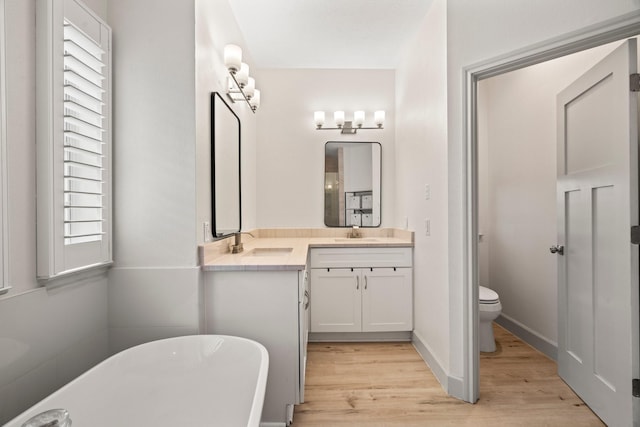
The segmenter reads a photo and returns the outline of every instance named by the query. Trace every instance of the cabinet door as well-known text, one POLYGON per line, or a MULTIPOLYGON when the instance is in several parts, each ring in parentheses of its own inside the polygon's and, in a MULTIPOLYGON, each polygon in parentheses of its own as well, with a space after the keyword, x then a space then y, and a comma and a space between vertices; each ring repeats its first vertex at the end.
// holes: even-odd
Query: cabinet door
POLYGON ((413 311, 412 268, 374 268, 372 269, 363 269, 362 310, 362 332, 387 331, 408 331, 412 330, 413 311))
POLYGON ((361 291, 362 287, 360 274, 360 270, 342 269, 311 269, 311 332, 361 332, 361 291))

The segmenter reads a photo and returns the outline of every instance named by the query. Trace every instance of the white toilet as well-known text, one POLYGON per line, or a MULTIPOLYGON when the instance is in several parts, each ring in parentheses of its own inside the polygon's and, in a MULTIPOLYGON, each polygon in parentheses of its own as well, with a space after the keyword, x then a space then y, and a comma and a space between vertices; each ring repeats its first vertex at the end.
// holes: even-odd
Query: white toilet
POLYGON ((494 352, 496 348, 493 331, 492 322, 500 315, 502 307, 497 293, 491 289, 479 285, 479 347, 481 352, 494 352))

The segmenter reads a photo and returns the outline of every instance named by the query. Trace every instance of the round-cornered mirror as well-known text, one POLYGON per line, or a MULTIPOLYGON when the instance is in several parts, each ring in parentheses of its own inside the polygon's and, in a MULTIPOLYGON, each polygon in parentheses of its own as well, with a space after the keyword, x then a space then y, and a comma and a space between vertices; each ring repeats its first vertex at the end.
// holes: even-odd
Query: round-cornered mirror
POLYGON ((213 238, 221 238, 240 231, 241 227, 241 196, 240 173, 240 141, 241 131, 240 120, 218 92, 212 92, 211 97, 211 172, 212 231, 213 238))
POLYGON ((324 222, 327 227, 379 227, 381 223, 381 145, 377 142, 342 142, 330 141, 325 144, 324 207, 324 222))

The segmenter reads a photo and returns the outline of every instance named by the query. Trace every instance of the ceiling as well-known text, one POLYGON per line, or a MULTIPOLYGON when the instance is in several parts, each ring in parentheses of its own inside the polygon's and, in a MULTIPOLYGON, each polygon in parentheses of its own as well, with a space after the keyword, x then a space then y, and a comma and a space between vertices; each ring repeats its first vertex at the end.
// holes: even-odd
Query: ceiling
POLYGON ((261 68, 321 68, 352 69, 394 69, 398 64, 403 47, 415 35, 433 0, 228 0, 244 38, 254 66, 261 68))

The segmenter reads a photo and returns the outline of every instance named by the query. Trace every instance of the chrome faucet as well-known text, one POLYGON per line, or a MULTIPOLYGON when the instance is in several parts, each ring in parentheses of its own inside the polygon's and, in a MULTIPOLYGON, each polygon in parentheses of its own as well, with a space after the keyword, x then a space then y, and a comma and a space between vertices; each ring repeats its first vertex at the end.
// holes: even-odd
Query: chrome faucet
POLYGON ((234 254, 237 253, 241 253, 243 250, 243 244, 241 240, 241 235, 244 234, 248 234, 252 237, 255 237, 249 232, 244 232, 240 231, 235 233, 234 234, 234 243, 235 244, 231 245, 230 251, 234 254))
POLYGON ((362 237, 361 233, 358 226, 354 225, 351 230, 348 234, 347 237, 350 238, 358 238, 362 237))

